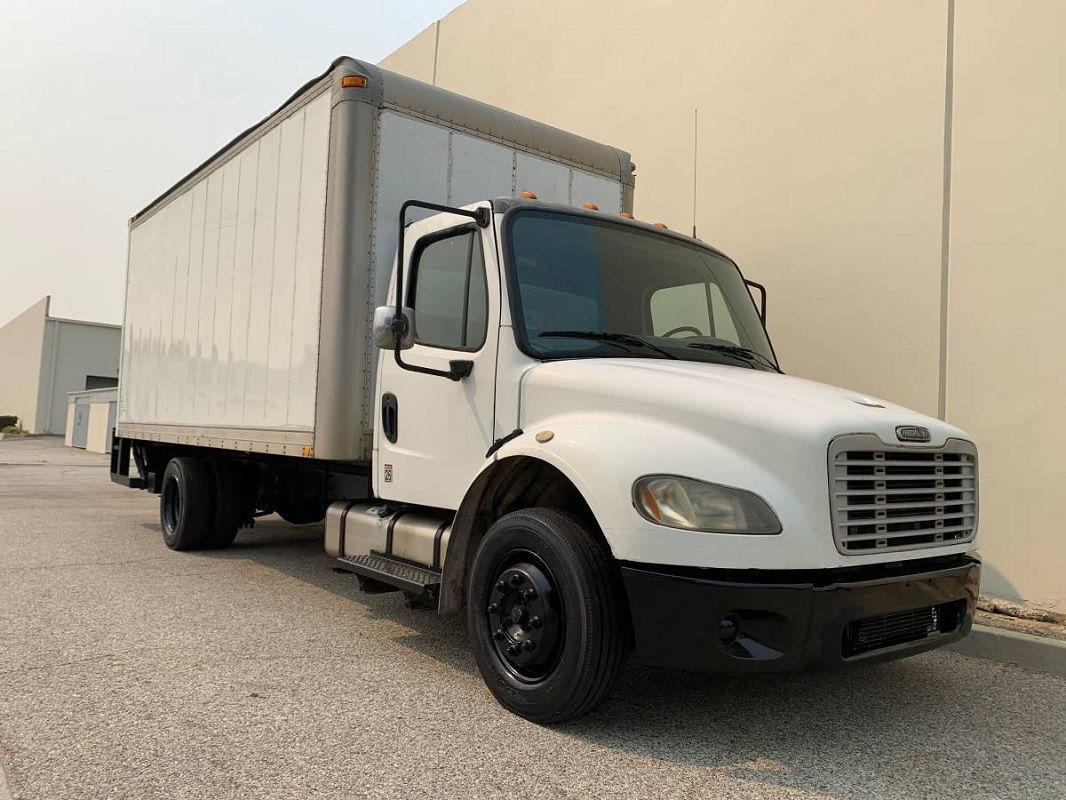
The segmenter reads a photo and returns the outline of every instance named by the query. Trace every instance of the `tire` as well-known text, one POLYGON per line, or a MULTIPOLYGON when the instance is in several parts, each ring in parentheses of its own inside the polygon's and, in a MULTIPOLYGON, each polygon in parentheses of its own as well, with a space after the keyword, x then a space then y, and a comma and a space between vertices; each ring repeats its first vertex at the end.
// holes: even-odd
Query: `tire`
POLYGON ((203 546, 210 549, 227 549, 233 542, 241 525, 250 514, 247 501, 247 493, 236 465, 226 459, 212 458, 210 464, 214 494, 214 511, 209 531, 205 538, 203 546))
POLYGON ((193 550, 202 546, 211 529, 215 508, 215 494, 209 466, 204 460, 192 457, 177 457, 170 460, 165 468, 160 495, 160 519, 164 542, 171 549, 180 551, 193 550))
POLYGON ((507 514, 490 527, 478 548, 470 571, 467 600, 468 631, 478 667, 490 691, 505 708, 531 721, 544 724, 559 723, 588 713, 608 697, 623 669, 628 651, 627 619, 621 586, 612 562, 602 545, 571 514, 549 509, 527 509, 507 514))

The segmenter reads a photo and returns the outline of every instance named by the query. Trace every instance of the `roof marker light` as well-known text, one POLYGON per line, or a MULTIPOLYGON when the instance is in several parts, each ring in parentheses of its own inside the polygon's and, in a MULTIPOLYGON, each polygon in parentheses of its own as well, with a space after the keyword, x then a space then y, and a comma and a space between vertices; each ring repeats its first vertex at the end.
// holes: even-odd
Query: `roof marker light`
POLYGON ((582 208, 590 210, 599 210, 597 205, 591 202, 587 202, 582 204, 582 208))
POLYGON ((621 212, 619 215, 620 217, 628 219, 634 219, 634 215, 632 213, 628 212, 621 212))
POLYGON ((531 191, 521 191, 518 196, 522 199, 530 199, 534 200, 538 199, 536 194, 531 191))
POLYGON ((365 88, 367 84, 367 79, 365 76, 350 75, 341 77, 341 88, 365 88))
POLYGON ((664 222, 658 221, 654 223, 653 222, 654 227, 660 228, 661 229, 668 230, 668 227, 664 222))

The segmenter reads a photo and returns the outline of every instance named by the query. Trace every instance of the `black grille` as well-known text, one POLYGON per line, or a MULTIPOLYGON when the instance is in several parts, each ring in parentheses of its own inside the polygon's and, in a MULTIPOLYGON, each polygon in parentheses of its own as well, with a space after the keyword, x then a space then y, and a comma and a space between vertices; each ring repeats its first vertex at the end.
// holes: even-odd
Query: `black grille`
POLYGON ((961 622, 965 599, 939 605, 869 617, 848 623, 844 633, 842 652, 845 658, 898 644, 921 640, 933 635, 954 632, 961 622))

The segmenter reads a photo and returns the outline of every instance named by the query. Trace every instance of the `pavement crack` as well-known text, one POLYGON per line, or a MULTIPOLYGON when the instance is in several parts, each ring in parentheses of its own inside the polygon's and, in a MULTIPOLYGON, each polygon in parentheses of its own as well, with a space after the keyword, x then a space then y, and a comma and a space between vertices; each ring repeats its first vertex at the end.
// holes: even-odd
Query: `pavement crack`
POLYGON ((33 462, 29 463, 23 462, 0 462, 0 467, 49 467, 63 469, 104 469, 108 465, 86 464, 71 464, 67 465, 43 462, 33 462))
POLYGON ((94 656, 47 664, 35 665, 0 671, 0 676, 21 674, 58 669, 64 667, 112 659, 128 657, 132 655, 168 649, 170 645, 160 645, 162 646, 137 648, 129 651, 116 653, 106 653, 94 656))
POLYGON ((0 574, 11 572, 25 572, 76 567, 119 566, 154 562, 166 559, 166 555, 119 561, 89 561, 67 562, 21 567, 0 567, 0 574))

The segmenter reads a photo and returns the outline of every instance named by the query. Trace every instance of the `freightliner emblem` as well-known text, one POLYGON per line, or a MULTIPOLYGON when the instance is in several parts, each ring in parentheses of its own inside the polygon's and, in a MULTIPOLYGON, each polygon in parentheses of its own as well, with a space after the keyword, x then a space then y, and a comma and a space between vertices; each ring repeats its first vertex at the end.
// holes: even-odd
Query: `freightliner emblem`
POLYGON ((929 442, 931 437, 929 429, 921 426, 896 426, 896 432, 897 438, 902 442, 929 442))

